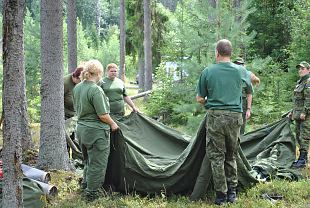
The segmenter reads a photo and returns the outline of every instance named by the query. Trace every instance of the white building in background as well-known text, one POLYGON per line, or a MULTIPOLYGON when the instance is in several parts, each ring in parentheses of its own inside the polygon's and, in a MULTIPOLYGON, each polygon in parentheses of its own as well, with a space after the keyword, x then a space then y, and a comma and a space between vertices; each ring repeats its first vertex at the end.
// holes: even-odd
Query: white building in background
POLYGON ((181 69, 180 69, 178 64, 175 62, 166 62, 165 65, 167 75, 171 76, 174 81, 178 81, 188 76, 188 74, 183 68, 182 72, 181 69))

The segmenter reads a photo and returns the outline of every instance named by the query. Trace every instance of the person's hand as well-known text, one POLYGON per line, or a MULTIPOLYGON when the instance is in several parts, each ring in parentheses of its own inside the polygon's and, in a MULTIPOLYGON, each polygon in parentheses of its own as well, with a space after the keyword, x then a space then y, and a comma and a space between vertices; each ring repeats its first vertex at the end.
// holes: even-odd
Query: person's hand
POLYGON ((115 122, 110 126, 112 131, 112 132, 117 131, 115 130, 119 129, 119 127, 115 122))
POLYGON ((300 120, 305 120, 306 118, 306 117, 305 113, 301 113, 300 116, 300 120))
POLYGON ((203 107, 205 103, 205 99, 199 96, 196 96, 196 98, 197 102, 201 104, 203 107))
POLYGON ((136 107, 134 107, 132 108, 133 112, 139 112, 140 114, 140 110, 136 107))
POLYGON ((258 86, 260 83, 260 79, 259 78, 255 76, 252 80, 253 85, 258 86))
POLYGON ((292 117, 293 117, 293 113, 291 112, 286 116, 291 120, 293 120, 292 117))
POLYGON ((248 108, 246 112, 246 120, 248 120, 250 118, 251 114, 251 109, 248 108))

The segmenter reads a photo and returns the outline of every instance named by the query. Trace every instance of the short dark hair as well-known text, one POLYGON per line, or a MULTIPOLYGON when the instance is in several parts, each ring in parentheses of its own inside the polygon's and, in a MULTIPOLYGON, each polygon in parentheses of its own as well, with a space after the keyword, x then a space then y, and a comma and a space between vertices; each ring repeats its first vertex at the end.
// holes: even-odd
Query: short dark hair
POLYGON ((219 55, 224 56, 228 56, 230 57, 232 53, 232 45, 230 41, 226 39, 222 39, 217 42, 216 49, 219 54, 219 55))
POLYGON ((79 78, 81 73, 82 72, 84 68, 81 66, 80 66, 75 69, 75 70, 72 74, 73 77, 75 78, 79 78))

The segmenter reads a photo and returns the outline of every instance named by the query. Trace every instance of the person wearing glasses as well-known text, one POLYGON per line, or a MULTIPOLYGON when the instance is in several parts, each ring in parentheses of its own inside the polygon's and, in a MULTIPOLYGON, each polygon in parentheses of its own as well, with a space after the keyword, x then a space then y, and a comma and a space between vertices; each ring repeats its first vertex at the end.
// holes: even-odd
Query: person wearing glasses
POLYGON ((307 161, 310 139, 310 65, 306 61, 302 61, 301 63, 296 66, 300 77, 294 90, 294 94, 293 98, 294 104, 293 110, 288 114, 288 117, 295 121, 296 127, 295 126, 296 139, 299 146, 299 156, 298 160, 294 161, 292 165, 293 168, 303 168, 307 166, 307 161))

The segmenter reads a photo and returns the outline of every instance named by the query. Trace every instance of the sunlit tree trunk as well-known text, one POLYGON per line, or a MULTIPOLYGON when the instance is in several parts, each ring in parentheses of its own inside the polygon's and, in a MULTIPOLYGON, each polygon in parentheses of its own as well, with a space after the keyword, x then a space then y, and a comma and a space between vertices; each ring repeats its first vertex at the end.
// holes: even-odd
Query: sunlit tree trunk
POLYGON ((23 29, 23 24, 25 1, 23 0, 4 0, 3 11, 3 111, 5 115, 3 130, 3 159, 4 164, 3 168, 4 174, 4 178, 2 191, 3 195, 2 202, 2 207, 18 208, 23 206, 22 169, 21 171, 22 153, 22 149, 21 145, 23 124, 25 103, 25 80, 24 57, 24 49, 23 40, 24 36, 23 29))
POLYGON ((67 23, 68 43, 68 72, 70 73, 74 71, 77 66, 77 19, 76 0, 67 0, 67 23))
POLYGON ((41 0, 41 71, 42 76, 41 83, 41 114, 40 145, 38 167, 45 169, 60 169, 69 170, 69 158, 66 145, 64 126, 64 99, 63 94, 64 90, 63 77, 63 32, 62 10, 63 0, 41 0))
POLYGON ((145 89, 146 91, 152 89, 152 48, 151 27, 151 5, 150 0, 144 0, 144 47, 145 67, 145 84, 144 82, 145 89))

